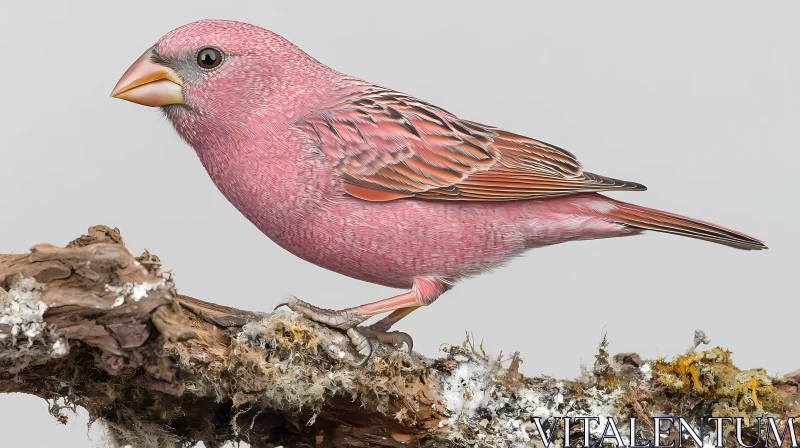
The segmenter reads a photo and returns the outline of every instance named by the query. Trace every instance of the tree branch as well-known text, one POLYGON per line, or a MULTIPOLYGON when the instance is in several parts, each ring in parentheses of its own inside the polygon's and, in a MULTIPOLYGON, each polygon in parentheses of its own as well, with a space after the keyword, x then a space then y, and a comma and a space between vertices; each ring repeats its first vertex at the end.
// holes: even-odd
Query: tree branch
MULTIPOLYGON (((350 368, 354 355, 346 336, 285 311, 262 315, 205 302, 178 294, 170 274, 162 271, 159 258, 146 252, 135 258, 125 248, 118 230, 98 225, 63 248, 45 244, 35 245, 27 255, 0 255, 0 392, 22 392, 48 399, 51 413, 65 424, 68 410, 79 406, 108 427, 110 444, 148 447, 189 446, 201 441, 212 447, 231 441, 244 441, 256 447, 287 446, 343 447, 458 446, 518 446, 540 438, 533 417, 541 417, 546 433, 553 424, 552 416, 640 417, 640 440, 652 440, 652 415, 672 414, 696 421, 700 416, 733 415, 751 422, 757 417, 772 416, 781 421, 800 415, 799 371, 778 380, 759 370, 738 370, 730 361, 730 353, 719 348, 689 352, 672 360, 643 361, 635 354, 610 355, 603 340, 595 364, 578 379, 527 378, 519 374, 520 355, 492 358, 470 340, 461 345, 443 345, 444 358, 432 360, 416 354, 410 356, 379 344, 367 368, 350 368)), ((583 440, 579 425, 572 427, 573 441, 583 440)), ((563 437, 563 424, 558 424, 555 438, 563 437)), ((754 441, 755 431, 746 433, 754 441)))

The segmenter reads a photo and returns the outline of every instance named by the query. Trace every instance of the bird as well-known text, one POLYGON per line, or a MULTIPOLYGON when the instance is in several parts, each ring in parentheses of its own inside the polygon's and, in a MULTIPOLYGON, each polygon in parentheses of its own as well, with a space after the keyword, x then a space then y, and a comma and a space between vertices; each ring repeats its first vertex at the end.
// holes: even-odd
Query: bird
POLYGON ((748 250, 766 249, 764 242, 742 233, 700 220, 612 199, 599 192, 644 191, 645 185, 587 172, 574 154, 559 147, 497 127, 461 118, 429 102, 337 71, 320 62, 278 34, 251 24, 225 20, 200 20, 172 30, 144 52, 122 76, 110 96, 160 109, 183 140, 192 147, 215 185, 228 201, 272 241, 303 260, 356 279, 406 291, 396 296, 337 311, 319 307, 294 297, 280 304, 316 322, 345 332, 361 357, 353 365, 364 365, 373 353, 373 340, 412 351, 414 341, 408 333, 389 330, 412 311, 431 304, 458 282, 500 267, 531 249, 572 241, 631 236, 647 231, 665 232, 748 250), (361 324, 377 315, 387 315, 371 326, 361 324))

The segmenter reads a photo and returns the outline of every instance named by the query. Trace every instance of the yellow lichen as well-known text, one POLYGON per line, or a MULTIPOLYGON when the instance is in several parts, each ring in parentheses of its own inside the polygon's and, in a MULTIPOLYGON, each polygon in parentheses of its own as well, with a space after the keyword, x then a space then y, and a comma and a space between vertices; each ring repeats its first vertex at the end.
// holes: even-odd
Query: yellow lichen
POLYGON ((745 423, 749 424, 753 418, 769 413, 780 413, 783 402, 770 377, 761 369, 741 371, 731 362, 731 352, 718 347, 708 351, 692 351, 668 361, 662 358, 657 360, 654 366, 654 383, 665 387, 665 393, 685 398, 701 398, 715 403, 711 409, 713 415, 729 417, 733 416, 745 418, 745 423))

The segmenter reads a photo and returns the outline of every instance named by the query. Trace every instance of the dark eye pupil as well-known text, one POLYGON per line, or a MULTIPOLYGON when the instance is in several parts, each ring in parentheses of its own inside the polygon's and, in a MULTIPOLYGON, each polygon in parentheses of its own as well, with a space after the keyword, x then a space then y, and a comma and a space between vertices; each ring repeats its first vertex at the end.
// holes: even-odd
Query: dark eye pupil
POLYGON ((198 63, 201 67, 206 68, 213 68, 217 66, 221 61, 221 55, 218 50, 212 48, 208 48, 201 51, 198 55, 198 63))

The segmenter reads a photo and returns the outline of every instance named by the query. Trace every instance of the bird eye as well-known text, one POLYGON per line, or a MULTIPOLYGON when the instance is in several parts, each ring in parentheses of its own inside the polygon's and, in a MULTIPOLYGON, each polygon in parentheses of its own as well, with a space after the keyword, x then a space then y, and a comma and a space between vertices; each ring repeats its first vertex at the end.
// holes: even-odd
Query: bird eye
POLYGON ((201 68, 208 69, 212 69, 217 67, 222 61, 223 57, 222 53, 218 50, 214 48, 209 47, 201 50, 200 51, 197 56, 197 63, 201 68))

